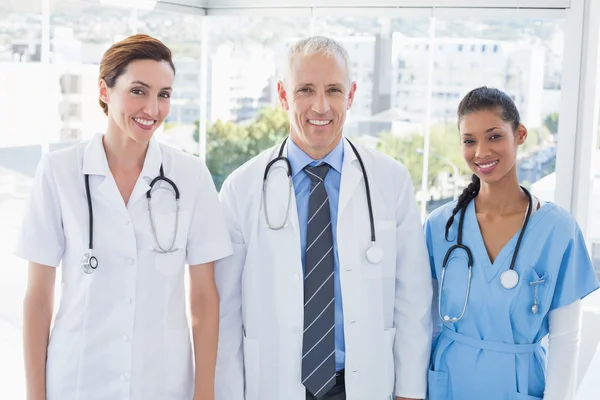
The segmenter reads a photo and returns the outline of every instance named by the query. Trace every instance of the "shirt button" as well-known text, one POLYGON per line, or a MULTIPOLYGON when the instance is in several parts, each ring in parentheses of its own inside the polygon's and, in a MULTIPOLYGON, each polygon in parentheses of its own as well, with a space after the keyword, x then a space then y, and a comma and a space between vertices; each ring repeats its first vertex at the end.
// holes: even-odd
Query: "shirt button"
POLYGON ((298 274, 294 274, 294 277, 295 281, 299 282, 300 280, 300 276, 298 274))
POLYGON ((134 264, 134 260, 132 258, 128 258, 127 261, 127 265, 131 265, 130 266, 134 264))

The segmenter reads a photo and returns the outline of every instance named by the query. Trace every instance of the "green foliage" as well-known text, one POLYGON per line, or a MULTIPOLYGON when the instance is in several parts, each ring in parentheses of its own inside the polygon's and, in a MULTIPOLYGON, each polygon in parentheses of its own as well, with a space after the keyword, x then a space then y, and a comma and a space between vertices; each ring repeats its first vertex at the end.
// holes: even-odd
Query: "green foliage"
MULTIPOLYGON (((266 107, 261 110, 255 120, 247 125, 240 125, 229 122, 224 123, 219 121, 207 128, 206 159, 207 166, 211 172, 216 186, 219 191, 227 176, 244 163, 264 150, 281 141, 289 133, 289 125, 287 113, 279 107, 266 107)), ((199 142, 199 122, 195 121, 194 141, 199 142)))
POLYGON ((550 114, 545 118, 544 122, 544 126, 548 129, 550 133, 554 134, 558 134, 559 114, 555 112, 550 114))
MULTIPOLYGON (((433 185, 436 178, 442 170, 447 170, 452 174, 452 170, 446 158, 456 165, 461 175, 470 173, 463 160, 460 146, 459 135, 454 124, 442 125, 437 125, 432 127, 430 137, 429 170, 428 168, 428 185, 433 185)), ((421 186, 423 159, 422 151, 424 142, 424 138, 421 134, 417 132, 404 136, 395 135, 389 132, 381 134, 377 149, 393 157, 404 164, 409 171, 415 187, 421 186)))

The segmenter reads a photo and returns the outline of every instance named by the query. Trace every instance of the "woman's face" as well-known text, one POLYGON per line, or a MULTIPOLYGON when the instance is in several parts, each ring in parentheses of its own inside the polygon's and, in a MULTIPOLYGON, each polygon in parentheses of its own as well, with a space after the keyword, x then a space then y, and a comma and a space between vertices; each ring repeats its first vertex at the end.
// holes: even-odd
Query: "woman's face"
POLYGON ((108 107, 109 126, 112 125, 124 135, 137 142, 148 142, 156 130, 168 116, 170 109, 170 101, 175 73, 167 61, 139 60, 130 63, 123 74, 117 78, 114 87, 108 88, 104 80, 100 80, 100 99, 106 103, 108 107))
POLYGON ((523 125, 520 125, 515 133, 511 123, 503 120, 498 110, 491 109, 472 112, 462 117, 459 127, 463 156, 473 173, 479 177, 481 181, 490 184, 500 181, 512 171, 516 171, 517 148, 524 142, 527 136, 527 131, 523 125))

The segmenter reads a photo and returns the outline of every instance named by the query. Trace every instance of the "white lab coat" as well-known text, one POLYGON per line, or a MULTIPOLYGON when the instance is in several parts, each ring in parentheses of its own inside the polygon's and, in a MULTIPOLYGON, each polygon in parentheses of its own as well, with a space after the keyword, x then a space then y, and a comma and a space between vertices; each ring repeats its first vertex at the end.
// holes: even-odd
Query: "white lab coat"
MULTIPOLYGON (((186 313, 184 282, 185 263, 192 265, 209 262, 232 254, 231 245, 211 175, 201 160, 150 140, 143 169, 126 207, 110 171, 99 133, 92 141, 48 154, 42 159, 36 175, 16 252, 22 258, 38 263, 56 267, 62 263, 62 297, 48 346, 47 371, 47 400, 104 400, 108 399, 155 400, 191 400, 193 395, 192 349, 186 313), (174 181, 180 192, 180 212, 176 243, 179 250, 168 254, 156 254, 149 216, 146 194, 152 179, 158 175, 161 162, 166 177, 174 181), (89 174, 94 220, 94 253, 100 262, 97 270, 89 276, 83 272, 80 260, 88 248, 88 213, 84 174, 89 174)), ((175 200, 168 184, 158 183, 152 193, 152 205, 158 237, 163 247, 170 246, 175 227, 175 200)))
MULTIPOLYGON (((431 343, 431 311, 432 290, 430 264, 408 170, 391 158, 373 150, 357 146, 368 174, 378 244, 384 248, 385 259, 377 266, 368 262, 364 254, 370 244, 370 228, 364 179, 358 161, 349 144, 345 142, 341 181, 337 230, 346 350, 346 388, 348 400, 388 400, 393 395, 424 398, 431 343)), ((301 365, 303 322, 303 280, 297 212, 293 187, 289 223, 281 231, 267 228, 263 206, 263 175, 267 163, 277 156, 278 146, 264 152, 237 170, 226 181, 220 194, 235 253, 217 262, 216 278, 221 300, 221 321, 216 383, 216 400, 305 400, 305 389, 301 382, 301 365)), ((288 182, 284 162, 277 162, 272 170, 267 187, 269 216, 273 225, 280 225, 287 206, 288 182)))

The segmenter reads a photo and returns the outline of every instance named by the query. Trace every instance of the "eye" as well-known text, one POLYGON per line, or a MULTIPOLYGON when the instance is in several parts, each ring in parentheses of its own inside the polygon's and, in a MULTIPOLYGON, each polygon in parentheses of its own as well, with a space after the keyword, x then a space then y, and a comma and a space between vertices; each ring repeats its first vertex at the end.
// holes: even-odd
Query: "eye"
POLYGON ((142 90, 138 89, 132 89, 131 92, 132 94, 137 95, 142 95, 145 93, 142 90))
POLYGON ((330 91, 333 92, 338 92, 338 93, 342 91, 338 88, 331 88, 330 91))
POLYGON ((163 92, 159 94, 159 96, 165 99, 167 99, 171 97, 171 93, 167 92, 163 92))
POLYGON ((490 137, 491 140, 495 140, 500 138, 503 137, 499 134, 495 134, 490 137))
POLYGON ((299 89, 299 92, 306 93, 307 93, 311 92, 311 89, 309 88, 303 88, 299 89))
POLYGON ((473 144, 474 142, 474 140, 469 139, 465 139, 464 141, 463 139, 463 144, 468 145, 473 144))

